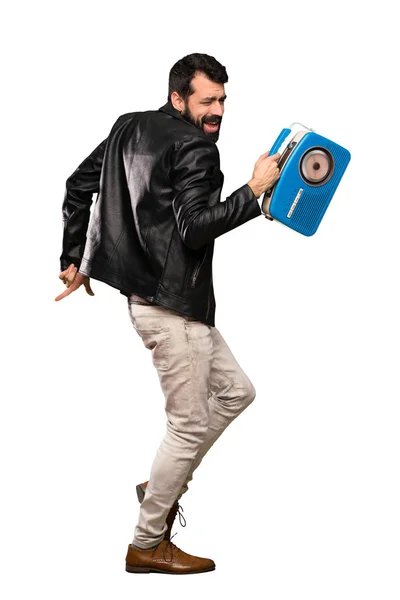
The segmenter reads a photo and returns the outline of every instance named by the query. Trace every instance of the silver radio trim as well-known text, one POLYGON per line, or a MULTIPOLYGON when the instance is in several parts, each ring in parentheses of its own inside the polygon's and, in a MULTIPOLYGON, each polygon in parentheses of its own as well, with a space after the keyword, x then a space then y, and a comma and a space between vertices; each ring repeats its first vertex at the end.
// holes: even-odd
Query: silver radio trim
MULTIPOLYGON (((304 130, 295 134, 293 138, 290 140, 277 163, 279 169, 282 170, 287 161, 296 145, 300 142, 303 137, 312 130, 303 131, 304 130)), ((279 181, 279 178, 272 188, 268 189, 264 194, 264 197, 262 201, 262 211, 265 217, 270 220, 274 220, 269 211, 276 185, 279 181)))

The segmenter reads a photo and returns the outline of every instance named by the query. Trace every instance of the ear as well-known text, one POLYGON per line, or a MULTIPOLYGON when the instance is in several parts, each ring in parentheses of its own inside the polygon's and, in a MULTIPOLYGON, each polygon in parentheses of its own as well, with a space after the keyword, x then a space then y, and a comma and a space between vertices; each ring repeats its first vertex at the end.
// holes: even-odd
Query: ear
POLYGON ((171 95, 171 102, 174 108, 180 112, 184 111, 185 105, 184 100, 180 97, 178 93, 174 91, 171 95))

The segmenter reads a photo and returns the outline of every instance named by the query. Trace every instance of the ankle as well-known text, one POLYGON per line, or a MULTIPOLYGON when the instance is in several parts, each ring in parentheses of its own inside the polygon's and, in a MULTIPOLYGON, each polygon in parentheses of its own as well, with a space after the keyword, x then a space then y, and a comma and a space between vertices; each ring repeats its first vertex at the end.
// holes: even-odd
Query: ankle
POLYGON ((154 549, 159 545, 158 543, 153 546, 145 548, 141 547, 138 546, 133 543, 131 543, 131 547, 136 548, 134 549, 145 550, 150 550, 154 549))

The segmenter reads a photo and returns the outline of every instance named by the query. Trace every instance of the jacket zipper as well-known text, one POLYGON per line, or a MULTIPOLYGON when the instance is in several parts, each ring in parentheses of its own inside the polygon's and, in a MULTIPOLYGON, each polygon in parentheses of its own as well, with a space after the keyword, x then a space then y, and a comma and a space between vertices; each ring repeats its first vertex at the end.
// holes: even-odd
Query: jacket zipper
MULTIPOLYGON (((200 269, 202 265, 203 264, 207 254, 207 249, 206 252, 202 260, 198 263, 194 272, 192 276, 191 283, 191 287, 195 287, 195 284, 199 274, 200 269)), ((208 294, 208 300, 206 318, 207 319, 209 314, 210 306, 210 287, 209 285, 208 294)))
POLYGON ((206 319, 208 318, 210 306, 210 287, 209 285, 208 298, 208 303, 207 310, 206 319))
POLYGON ((204 256, 201 260, 197 265, 195 270, 192 276, 191 283, 191 287, 195 287, 195 284, 199 274, 200 269, 205 259, 207 254, 207 249, 204 256))
POLYGON ((195 287, 195 283, 197 278, 201 263, 202 262, 199 262, 192 276, 191 287, 195 287))

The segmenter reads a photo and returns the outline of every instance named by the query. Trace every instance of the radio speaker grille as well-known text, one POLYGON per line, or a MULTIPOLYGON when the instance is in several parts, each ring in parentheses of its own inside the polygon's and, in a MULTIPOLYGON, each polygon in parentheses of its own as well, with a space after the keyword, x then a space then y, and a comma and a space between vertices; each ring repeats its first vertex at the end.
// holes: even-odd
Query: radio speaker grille
POLYGON ((339 147, 335 144, 327 142, 326 146, 327 150, 331 153, 334 158, 335 163, 333 175, 324 186, 313 187, 305 185, 304 191, 291 216, 290 221, 292 228, 306 235, 312 235, 315 231, 324 214, 344 172, 350 157, 349 153, 346 149, 339 147))

